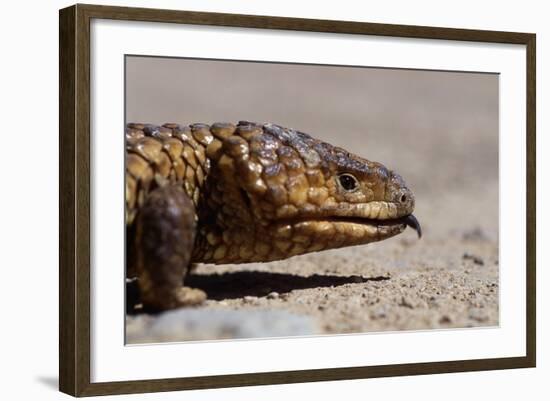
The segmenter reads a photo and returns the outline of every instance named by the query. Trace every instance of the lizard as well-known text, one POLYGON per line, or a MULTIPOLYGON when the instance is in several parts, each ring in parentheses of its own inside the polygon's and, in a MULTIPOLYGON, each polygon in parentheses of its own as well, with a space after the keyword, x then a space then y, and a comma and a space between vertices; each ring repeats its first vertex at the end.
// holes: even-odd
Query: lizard
POLYGON ((421 236, 420 224, 413 214, 415 198, 401 176, 377 162, 370 161, 297 130, 273 124, 242 121, 235 123, 196 124, 184 125, 169 123, 163 125, 128 123, 125 128, 125 201, 127 277, 137 277, 143 308, 158 311, 201 304, 207 296, 202 290, 184 286, 184 279, 196 263, 226 264, 275 261, 307 253, 380 241, 402 233, 408 225, 421 236))

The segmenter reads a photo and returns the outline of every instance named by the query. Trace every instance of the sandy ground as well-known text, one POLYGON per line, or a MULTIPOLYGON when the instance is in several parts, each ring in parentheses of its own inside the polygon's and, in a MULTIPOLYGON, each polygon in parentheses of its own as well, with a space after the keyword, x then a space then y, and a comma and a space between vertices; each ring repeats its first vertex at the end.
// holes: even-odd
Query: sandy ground
MULTIPOLYGON (((370 159, 382 162, 402 175, 416 195, 416 215, 423 227, 424 235, 420 241, 412 230, 384 242, 306 255, 272 263, 222 266, 200 265, 186 284, 206 290, 210 299, 198 310, 285 311, 310 319, 314 333, 338 333, 485 326, 499 325, 498 214, 498 76, 489 74, 276 65, 252 63, 230 63, 138 58, 130 58, 127 65, 127 121, 154 121, 203 122, 249 120, 268 121, 296 128, 370 159)), ((138 314, 127 318, 133 334, 147 331, 145 316, 138 314)), ((213 332, 210 338, 228 338, 227 334, 213 332)))

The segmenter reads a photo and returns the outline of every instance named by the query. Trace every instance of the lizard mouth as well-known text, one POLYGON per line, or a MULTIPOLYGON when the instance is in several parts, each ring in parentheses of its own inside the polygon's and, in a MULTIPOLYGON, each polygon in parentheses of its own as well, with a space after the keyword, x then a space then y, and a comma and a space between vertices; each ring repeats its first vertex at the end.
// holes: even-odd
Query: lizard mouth
POLYGON ((422 232, 420 224, 414 215, 410 214, 399 218, 389 219, 375 219, 353 216, 324 216, 319 219, 315 218, 284 220, 278 221, 280 227, 288 226, 293 228, 294 235, 305 238, 311 237, 326 245, 323 249, 328 249, 348 245, 361 244, 385 239, 399 234, 409 227, 415 230, 420 239, 422 232))
POLYGON ((357 224, 373 226, 378 227, 383 229, 386 228, 397 227, 402 226, 409 227, 415 230, 419 238, 423 237, 422 236, 422 229, 420 224, 416 217, 412 213, 403 217, 394 219, 371 219, 359 217, 339 216, 335 216, 326 218, 327 221, 334 222, 350 223, 357 224))

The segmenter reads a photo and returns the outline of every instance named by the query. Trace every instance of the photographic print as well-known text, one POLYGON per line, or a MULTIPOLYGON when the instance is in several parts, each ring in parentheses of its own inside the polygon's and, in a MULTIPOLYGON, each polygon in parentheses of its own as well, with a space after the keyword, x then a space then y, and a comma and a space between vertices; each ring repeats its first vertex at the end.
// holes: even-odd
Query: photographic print
POLYGON ((134 393, 535 367, 536 363, 535 170, 535 34, 526 33, 233 14, 82 5, 60 9, 60 206, 59 359, 60 391, 77 396, 134 393))
POLYGON ((125 59, 125 102, 126 344, 352 334, 395 331, 487 328, 499 326, 499 77, 498 73, 425 70, 231 60, 127 55, 125 59))

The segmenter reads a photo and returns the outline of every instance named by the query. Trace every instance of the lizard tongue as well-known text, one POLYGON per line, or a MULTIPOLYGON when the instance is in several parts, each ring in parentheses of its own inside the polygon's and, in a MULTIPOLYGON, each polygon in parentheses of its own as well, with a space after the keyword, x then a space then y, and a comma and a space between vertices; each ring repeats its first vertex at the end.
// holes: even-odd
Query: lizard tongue
POLYGON ((416 218, 412 213, 404 218, 404 221, 406 225, 412 228, 417 232, 418 236, 418 238, 421 238, 422 234, 422 230, 420 224, 416 218))

